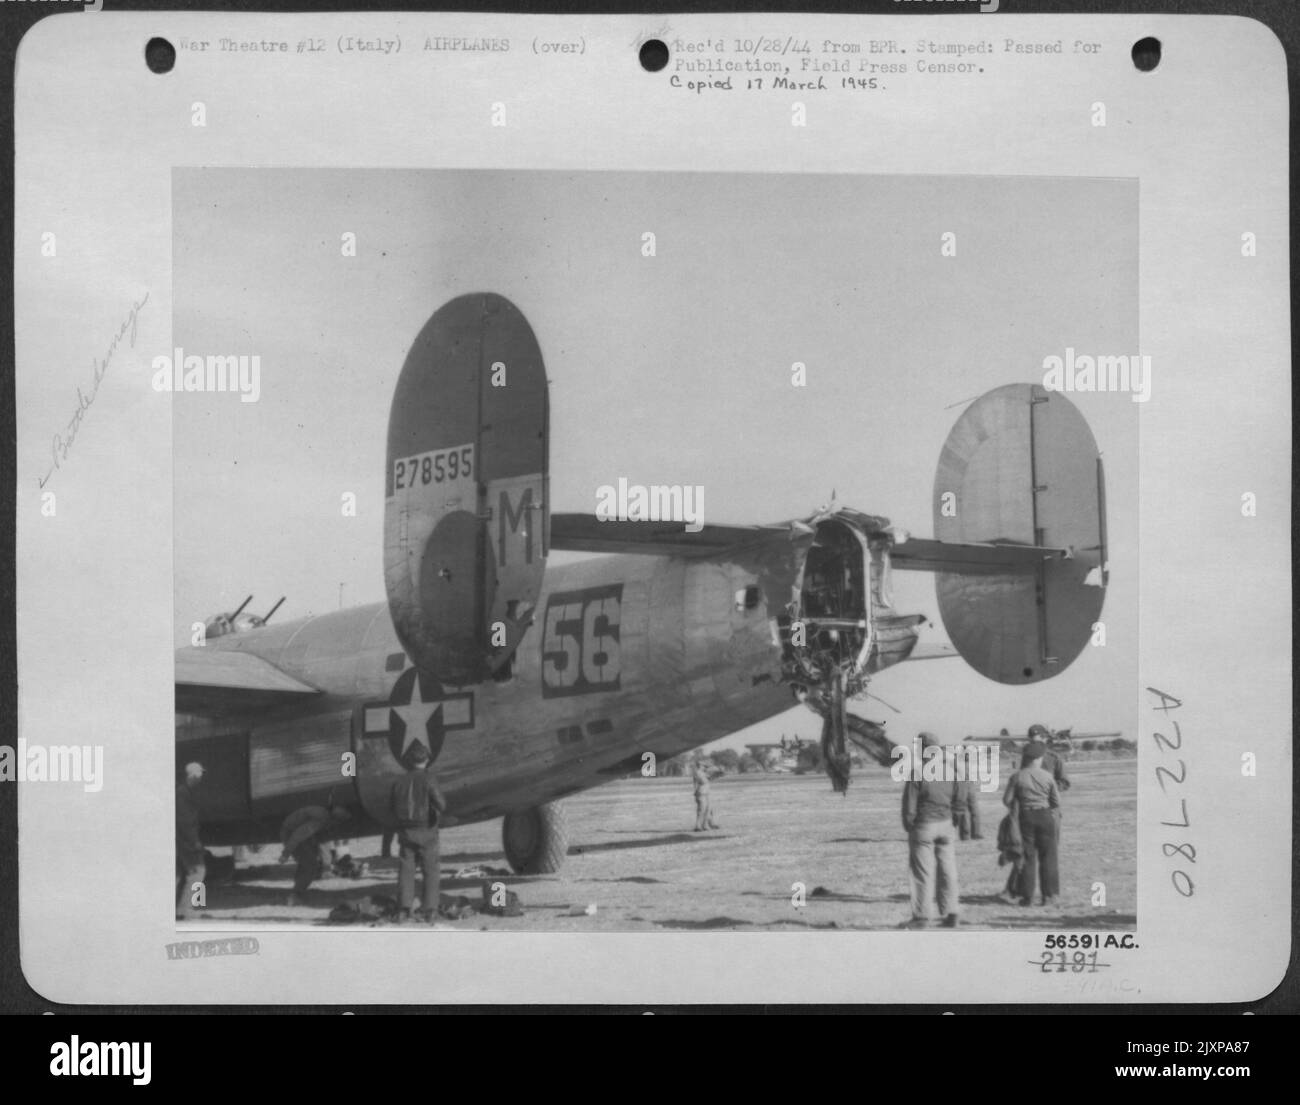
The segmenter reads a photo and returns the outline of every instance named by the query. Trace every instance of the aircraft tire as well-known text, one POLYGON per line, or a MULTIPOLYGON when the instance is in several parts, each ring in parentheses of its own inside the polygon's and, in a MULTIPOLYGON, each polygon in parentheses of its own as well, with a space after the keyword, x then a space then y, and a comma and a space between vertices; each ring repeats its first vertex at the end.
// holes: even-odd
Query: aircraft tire
POLYGON ((558 872, 562 868, 568 849, 568 826, 563 805, 559 801, 506 814, 503 819, 502 838, 507 861, 516 874, 549 874, 558 872))

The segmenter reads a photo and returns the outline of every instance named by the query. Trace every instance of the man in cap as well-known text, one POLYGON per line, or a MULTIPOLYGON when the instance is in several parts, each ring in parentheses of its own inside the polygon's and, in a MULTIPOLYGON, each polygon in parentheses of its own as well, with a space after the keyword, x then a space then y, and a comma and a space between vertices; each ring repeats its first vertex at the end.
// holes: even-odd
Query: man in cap
MULTIPOLYGON (((1032 743, 1038 743, 1044 746, 1041 768, 1052 774, 1059 790, 1062 794, 1070 788, 1071 782, 1065 771, 1064 763, 1060 756, 1051 750, 1049 743, 1052 735, 1050 730, 1042 724, 1033 724, 1028 731, 1028 740, 1032 743)), ((1026 766, 1023 758, 1021 767, 1026 766)))
MULTIPOLYGON (((1048 728, 1041 724, 1033 724, 1028 731, 1029 742, 1038 742, 1045 747, 1041 765, 1043 769, 1053 775, 1059 794, 1063 795, 1071 787, 1071 781, 1066 773, 1063 760, 1059 754, 1053 751, 1050 745, 1052 734, 1048 728)), ((1058 846, 1061 832, 1062 808, 1059 806, 1052 811, 1056 822, 1058 846)), ((1026 761, 1022 758, 1022 768, 1026 761)))
POLYGON ((1004 793, 1004 804, 1009 808, 1018 807, 1020 832, 1023 849, 1023 862, 1019 890, 1021 905, 1032 906, 1037 882, 1041 878, 1043 906, 1056 906, 1059 893, 1058 846, 1058 821, 1056 813, 1060 805, 1059 791, 1053 775, 1042 767, 1046 747, 1037 741, 1027 744, 1024 750, 1024 766, 1011 777, 1004 793))
POLYGON ((177 787, 175 800, 177 853, 176 858, 177 885, 176 890, 176 919, 184 920, 193 917, 194 907, 192 899, 196 884, 202 884, 206 878, 205 853, 199 836, 200 824, 197 791, 205 771, 201 763, 191 762, 185 765, 183 782, 177 787))
MULTIPOLYGON (((902 823, 908 834, 912 917, 902 928, 929 928, 932 923, 932 909, 937 900, 938 913, 945 927, 958 927, 959 892, 955 845, 954 808, 958 799, 958 784, 955 778, 942 778, 950 774, 945 768, 938 780, 909 779, 905 782, 902 798, 902 823)), ((922 731, 919 735, 923 756, 926 749, 943 747, 934 733, 922 731)))
POLYGON ((712 817, 710 775, 705 765, 702 755, 696 754, 692 764, 692 778, 697 814, 695 828, 696 832, 718 828, 712 817))
POLYGON ((422 743, 412 744, 407 756, 407 773, 393 785, 393 811, 398 824, 399 860, 399 897, 400 919, 404 921, 412 918, 416 863, 420 864, 423 880, 421 918, 431 924, 438 916, 440 883, 439 820, 446 807, 445 800, 429 768, 431 762, 428 750, 422 743))

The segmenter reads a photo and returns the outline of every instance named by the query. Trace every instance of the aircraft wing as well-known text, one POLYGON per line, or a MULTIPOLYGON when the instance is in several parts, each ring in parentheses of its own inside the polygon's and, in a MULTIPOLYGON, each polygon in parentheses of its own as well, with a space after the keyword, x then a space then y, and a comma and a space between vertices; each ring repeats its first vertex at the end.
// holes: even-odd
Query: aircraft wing
POLYGON ((609 553, 708 557, 791 532, 789 525, 705 525, 697 532, 689 532, 684 521, 634 521, 602 520, 591 515, 566 513, 550 515, 550 549, 557 550, 609 553))
POLYGON ((177 650, 175 662, 176 712, 213 716, 223 716, 309 698, 322 693, 319 689, 300 681, 269 662, 247 651, 203 647, 177 650))

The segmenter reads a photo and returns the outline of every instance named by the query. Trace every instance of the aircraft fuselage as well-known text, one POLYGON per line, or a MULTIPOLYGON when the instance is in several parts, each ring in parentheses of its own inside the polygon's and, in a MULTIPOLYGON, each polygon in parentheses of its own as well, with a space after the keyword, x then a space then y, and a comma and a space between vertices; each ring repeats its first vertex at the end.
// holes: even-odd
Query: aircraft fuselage
POLYGON ((796 700, 782 676, 782 650, 777 622, 795 587, 802 555, 793 542, 787 549, 759 551, 749 563, 621 554, 548 568, 533 621, 503 678, 463 687, 442 687, 426 674, 418 677, 420 712, 408 712, 417 677, 397 638, 386 604, 377 604, 230 635, 201 647, 247 650, 324 693, 317 698, 247 715, 217 719, 186 715, 178 720, 178 760, 205 762, 205 833, 212 844, 275 840, 282 817, 293 808, 332 799, 358 809, 358 823, 371 828, 384 822, 383 806, 406 739, 407 721, 428 727, 437 777, 448 799, 447 823, 477 821, 563 797, 643 766, 645 752, 662 760, 787 710, 796 700))

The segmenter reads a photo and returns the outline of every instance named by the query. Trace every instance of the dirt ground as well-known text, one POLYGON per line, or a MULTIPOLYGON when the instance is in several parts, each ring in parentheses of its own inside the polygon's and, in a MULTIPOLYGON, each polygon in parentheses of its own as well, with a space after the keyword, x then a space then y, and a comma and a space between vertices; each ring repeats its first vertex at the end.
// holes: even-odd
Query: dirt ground
MULTIPOLYGON (((556 931, 890 929, 909 918, 906 838, 899 819, 899 787, 882 768, 857 769, 848 796, 835 795, 824 775, 757 774, 725 777, 712 784, 717 832, 694 833, 694 802, 688 778, 619 780, 565 800, 570 832, 569 860, 561 874, 529 877, 506 874, 498 821, 448 829, 442 833, 442 893, 479 899, 484 877, 504 883, 518 894, 525 915, 513 918, 477 915, 446 925, 463 929, 556 931), (804 884, 803 908, 792 904, 795 883, 804 884)), ((1098 758, 1069 764, 1073 787, 1065 796, 1060 856, 1062 883, 1059 909, 1012 907, 995 900, 1008 871, 997 866, 996 834, 1003 811, 1000 791, 981 794, 982 840, 957 844, 963 927, 987 929, 1128 929, 1136 926, 1136 758, 1098 758), (1092 906, 1093 883, 1105 883, 1106 906, 1092 906)), ((229 923, 324 925, 334 905, 373 894, 396 895, 397 861, 380 859, 378 836, 345 842, 338 848, 370 866, 368 878, 327 878, 314 884, 301 907, 286 906, 294 867, 276 864, 279 847, 265 846, 229 882, 210 878, 207 910, 184 927, 231 927, 229 923)))

